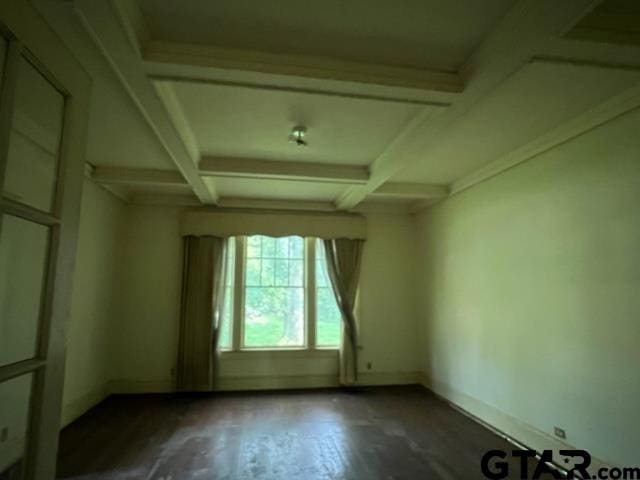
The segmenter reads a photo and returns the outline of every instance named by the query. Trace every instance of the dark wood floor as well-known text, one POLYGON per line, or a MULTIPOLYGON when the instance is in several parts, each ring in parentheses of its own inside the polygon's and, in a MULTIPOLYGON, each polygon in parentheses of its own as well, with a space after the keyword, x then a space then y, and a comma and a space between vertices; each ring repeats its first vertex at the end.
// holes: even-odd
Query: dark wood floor
MULTIPOLYGON (((96 480, 283 479, 319 480, 338 479, 386 480, 395 479, 483 479, 479 460, 488 449, 513 450, 507 442, 453 409, 420 387, 383 387, 353 391, 331 390, 191 395, 112 396, 68 427, 61 434, 58 474, 59 479, 96 480)), ((518 478, 518 471, 513 470, 512 478, 518 478)))

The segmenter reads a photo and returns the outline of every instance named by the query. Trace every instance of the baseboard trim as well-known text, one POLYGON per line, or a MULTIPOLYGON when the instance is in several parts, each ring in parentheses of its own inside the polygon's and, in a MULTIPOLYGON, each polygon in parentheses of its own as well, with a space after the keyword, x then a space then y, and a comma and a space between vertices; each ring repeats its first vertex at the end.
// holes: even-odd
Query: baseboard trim
MULTIPOLYGON (((541 431, 529 424, 473 397, 459 391, 442 382, 435 381, 423 375, 421 385, 448 403, 453 408, 520 448, 532 449, 540 453, 544 450, 551 450, 555 458, 561 458, 558 450, 571 449, 576 449, 577 447, 561 441, 541 431)), ((601 468, 612 468, 612 465, 592 456, 592 462, 589 471, 593 475, 601 468)), ((572 464, 556 465, 560 470, 572 467, 572 464)))
POLYGON ((109 394, 133 394, 156 393, 168 393, 176 391, 174 381, 168 380, 147 381, 145 380, 118 379, 110 381, 108 386, 109 394))
POLYGON ((418 371, 412 372, 358 372, 358 386, 373 386, 396 385, 403 385, 420 384, 422 379, 422 373, 418 371))
POLYGON ((63 405, 61 416, 61 428, 65 427, 106 398, 109 394, 108 384, 106 382, 104 385, 75 399, 74 400, 63 405))
MULTIPOLYGON (((219 377, 214 391, 220 391, 271 390, 286 389, 332 388, 340 386, 337 373, 335 374, 297 375, 237 376, 233 377, 219 377)), ((109 382, 108 391, 113 394, 170 393, 176 391, 173 381, 167 380, 149 381, 126 379, 117 379, 109 382)), ((364 372, 359 374, 358 386, 404 385, 409 384, 420 384, 422 376, 420 372, 364 372)))
POLYGON ((258 376, 236 377, 222 377, 218 379, 215 390, 220 391, 268 390, 291 389, 326 388, 339 386, 337 375, 284 375, 280 376, 258 376))

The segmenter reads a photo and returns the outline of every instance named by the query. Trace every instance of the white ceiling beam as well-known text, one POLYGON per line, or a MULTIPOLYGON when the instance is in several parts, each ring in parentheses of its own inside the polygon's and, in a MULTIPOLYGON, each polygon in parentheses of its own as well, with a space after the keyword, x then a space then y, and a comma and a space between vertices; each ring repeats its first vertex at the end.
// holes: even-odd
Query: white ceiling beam
POLYGON ((269 160, 205 156, 200 159, 199 171, 202 176, 234 177, 306 181, 358 185, 366 184, 369 178, 368 167, 305 162, 277 161, 269 160))
POLYGON ((392 182, 387 182, 376 189, 371 195, 375 197, 408 198, 406 199, 439 199, 449 196, 449 189, 448 185, 428 184, 392 182))
POLYGON ((98 183, 107 184, 138 185, 151 186, 181 186, 188 187, 189 185, 180 173, 176 171, 157 170, 149 169, 137 169, 127 168, 97 166, 93 168, 91 178, 98 183))
POLYGON ((409 94, 405 89, 397 89, 373 92, 369 92, 362 90, 357 91, 341 90, 324 86, 320 88, 314 87, 306 87, 298 85, 258 83, 234 78, 230 79, 220 79, 213 76, 192 75, 187 72, 179 70, 170 72, 154 73, 152 68, 149 72, 149 77, 156 85, 187 84, 205 85, 271 92, 280 92, 328 97, 335 97, 348 99, 369 100, 379 102, 408 104, 415 105, 426 105, 449 106, 450 100, 442 98, 429 98, 424 95, 409 94))
POLYGON ((135 205, 163 206, 168 207, 197 207, 202 205, 200 201, 193 195, 152 193, 134 193, 131 198, 130 203, 135 205))
POLYGON ((335 211, 335 207, 332 202, 307 201, 303 200, 285 200, 271 199, 243 198, 221 197, 218 206, 226 208, 264 209, 275 210, 292 210, 315 211, 335 211))
POLYGON ((198 174, 196 163, 170 120, 165 107, 147 76, 130 36, 126 31, 113 8, 112 3, 101 0, 75 0, 74 6, 77 16, 85 29, 112 68, 135 105, 190 186, 200 201, 205 204, 215 204, 218 196, 212 186, 206 184, 198 174))
POLYGON ((533 58, 545 54, 550 43, 548 39, 553 39, 577 18, 593 7, 595 0, 569 0, 562 2, 555 0, 520 0, 507 14, 470 58, 460 71, 466 82, 466 88, 456 99, 455 103, 440 115, 426 115, 405 131, 404 138, 394 140, 385 153, 378 158, 371 167, 371 178, 367 185, 350 188, 335 201, 338 209, 351 209, 401 170, 427 156, 439 142, 445 129, 455 128, 457 122, 479 102, 494 90, 499 84, 533 58))
POLYGON ((130 44, 140 58, 142 55, 142 46, 150 40, 150 33, 142 12, 136 0, 111 0, 114 9, 126 34, 130 44))
POLYGON ((121 200, 125 203, 130 203, 131 197, 126 187, 122 185, 118 185, 104 184, 95 181, 94 176, 95 167, 88 163, 85 163, 84 167, 84 171, 85 177, 95 183, 100 187, 107 191, 121 200))
POLYGON ((148 62, 195 66, 281 75, 332 80, 408 88, 429 91, 458 93, 464 90, 464 83, 457 73, 431 70, 354 62, 304 55, 279 54, 255 51, 159 41, 151 41, 143 44, 143 59, 148 62))

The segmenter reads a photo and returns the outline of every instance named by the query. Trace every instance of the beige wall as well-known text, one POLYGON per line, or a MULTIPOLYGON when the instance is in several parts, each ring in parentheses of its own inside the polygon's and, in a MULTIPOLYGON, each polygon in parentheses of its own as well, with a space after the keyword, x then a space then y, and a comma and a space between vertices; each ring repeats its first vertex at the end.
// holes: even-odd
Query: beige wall
MULTIPOLYGON (((127 274, 121 281, 121 294, 124 310, 115 327, 119 335, 114 350, 114 390, 123 392, 165 391, 173 387, 172 370, 175 365, 180 294, 182 249, 178 229, 179 208, 132 206, 128 212, 128 225, 124 253, 127 274)), ((417 381, 419 366, 415 336, 416 318, 410 280, 413 264, 409 250, 398 245, 410 245, 412 223, 408 215, 368 214, 369 238, 366 243, 363 261, 361 299, 362 336, 361 367, 364 383, 407 383, 417 381), (371 371, 365 367, 371 361, 371 371)), ((335 383, 337 379, 336 353, 318 353, 311 356, 299 353, 254 353, 228 354, 221 359, 221 388, 266 388, 284 386, 321 386, 335 383)))
POLYGON ((123 202, 91 181, 85 179, 82 201, 79 236, 70 321, 67 327, 67 351, 63 406, 63 424, 68 423, 104 397, 111 374, 111 340, 114 333, 113 324, 119 316, 119 299, 114 290, 119 280, 121 261, 121 239, 125 222, 126 207, 123 202))
POLYGON ((119 295, 122 305, 122 315, 113 321, 117 336, 113 352, 113 372, 114 388, 119 391, 154 391, 167 389, 171 384, 171 372, 175 364, 181 280, 182 249, 178 229, 178 208, 129 206, 127 214, 127 227, 122 255, 127 270, 120 284, 119 295))
POLYGON ((441 394, 533 447, 546 448, 558 446, 551 436, 555 425, 567 430, 567 442, 613 464, 637 465, 640 440, 640 376, 637 369, 640 364, 640 171, 640 110, 619 118, 439 204, 420 217, 420 264, 421 312, 424 331, 423 360, 428 384, 441 394))

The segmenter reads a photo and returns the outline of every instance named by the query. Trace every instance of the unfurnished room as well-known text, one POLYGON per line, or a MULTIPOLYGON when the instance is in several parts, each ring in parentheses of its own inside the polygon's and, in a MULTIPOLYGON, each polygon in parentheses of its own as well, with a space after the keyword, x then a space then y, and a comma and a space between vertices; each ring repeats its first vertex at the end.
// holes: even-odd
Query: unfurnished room
POLYGON ((0 0, 0 480, 359 480, 640 479, 640 0, 0 0))

